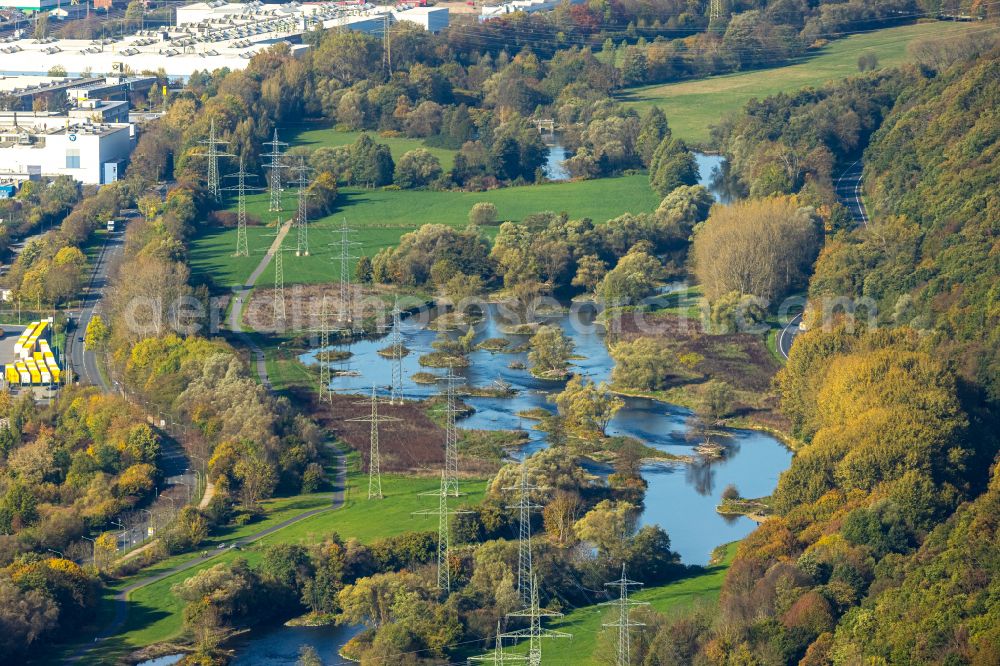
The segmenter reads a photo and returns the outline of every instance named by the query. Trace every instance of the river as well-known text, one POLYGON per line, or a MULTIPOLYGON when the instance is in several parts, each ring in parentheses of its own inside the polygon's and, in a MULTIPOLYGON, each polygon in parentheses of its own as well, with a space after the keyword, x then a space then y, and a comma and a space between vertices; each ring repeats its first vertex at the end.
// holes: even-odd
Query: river
MULTIPOLYGON (((726 455, 720 460, 690 464, 652 464, 642 467, 648 487, 639 523, 660 525, 668 532, 673 548, 686 564, 707 564, 714 547, 744 537, 756 527, 747 517, 723 517, 715 511, 723 488, 732 482, 746 498, 771 494, 781 472, 789 466, 792 453, 776 439, 760 432, 732 429, 725 434, 726 455)), ((526 353, 508 354, 478 350, 470 353, 470 367, 456 370, 470 386, 486 386, 500 378, 518 390, 513 398, 465 397, 475 412, 460 422, 461 427, 487 429, 526 429, 531 441, 515 455, 529 454, 546 446, 544 433, 532 429, 533 422, 520 418, 518 412, 534 408, 555 409, 548 397, 562 389, 562 383, 534 379, 526 370, 512 370, 507 366, 517 359, 527 364, 526 353)), ((658 449, 683 455, 691 455, 697 442, 690 437, 689 411, 671 404, 643 398, 625 398, 625 405, 609 424, 608 434, 633 436, 658 449)), ((233 663, 242 666, 266 666, 294 663, 301 645, 310 644, 329 660, 358 629, 349 627, 277 627, 257 630, 237 645, 238 655, 233 663)), ((593 307, 584 305, 547 319, 561 326, 575 343, 576 353, 583 358, 574 362, 574 371, 596 381, 609 381, 613 364, 599 327, 593 325, 593 307)), ((351 358, 334 366, 340 370, 356 370, 359 374, 336 376, 331 385, 338 392, 368 393, 373 384, 383 388, 391 383, 390 361, 376 353, 388 343, 385 338, 335 347, 353 352, 351 358)), ((440 386, 415 384, 407 379, 415 373, 429 370, 418 365, 418 356, 432 351, 437 332, 414 320, 404 320, 401 325, 402 342, 411 351, 403 361, 406 398, 426 398, 440 390, 440 386)), ((719 201, 728 202, 741 195, 730 183, 722 157, 695 153, 703 183, 719 201)), ((515 347, 528 338, 502 332, 494 305, 477 329, 475 343, 494 337, 508 337, 515 347)), ((315 363, 315 351, 301 356, 305 364, 315 363)), ((550 158, 549 175, 561 175, 550 170, 559 163, 550 158)))

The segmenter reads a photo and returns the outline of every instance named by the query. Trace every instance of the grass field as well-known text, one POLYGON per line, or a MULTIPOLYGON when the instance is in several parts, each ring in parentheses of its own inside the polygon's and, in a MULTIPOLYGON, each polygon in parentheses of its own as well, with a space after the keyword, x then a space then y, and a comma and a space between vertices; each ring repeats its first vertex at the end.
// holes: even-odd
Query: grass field
MULTIPOLYGON (((343 188, 338 199, 338 210, 331 216, 309 223, 310 257, 297 257, 289 251, 284 257, 285 285, 329 282, 339 279, 338 251, 332 245, 340 238, 337 229, 345 218, 354 230, 353 238, 358 244, 352 249, 355 255, 373 255, 382 248, 397 244, 400 236, 430 222, 460 227, 467 224, 468 212, 475 203, 485 201, 495 203, 500 219, 517 221, 532 213, 547 211, 566 212, 573 218, 589 217, 600 223, 627 212, 651 211, 658 203, 658 196, 650 189, 646 175, 631 176, 575 182, 565 182, 499 189, 486 192, 400 191, 375 189, 343 188)), ((236 229, 208 229, 194 239, 191 248, 191 264, 195 273, 212 278, 218 286, 225 288, 243 283, 273 241, 274 227, 250 227, 248 231, 249 257, 234 257, 236 229)), ((248 213, 264 221, 273 221, 275 214, 267 212, 269 199, 265 193, 248 197, 248 213)), ((258 284, 265 287, 273 284, 274 273, 271 265, 260 277, 258 284)), ((294 209, 294 192, 288 192, 282 219, 287 219, 294 209)), ((284 241, 285 249, 295 249, 295 230, 284 241)))
POLYGON ((930 36, 945 39, 961 35, 972 29, 983 28, 972 23, 930 22, 881 30, 836 40, 814 54, 788 66, 723 75, 697 80, 632 88, 619 95, 620 100, 641 110, 655 104, 661 106, 675 135, 693 143, 704 144, 708 142, 710 125, 715 124, 726 115, 739 109, 752 98, 761 98, 781 92, 791 92, 807 86, 818 86, 830 80, 843 78, 858 73, 857 60, 861 53, 871 51, 877 55, 880 66, 897 65, 907 60, 907 45, 915 39, 930 36))
MULTIPOLYGON (((322 147, 335 147, 353 144, 362 133, 361 131, 341 131, 318 124, 290 125, 286 131, 279 130, 280 138, 296 146, 302 146, 312 150, 322 147)), ((368 132, 375 142, 388 145, 395 162, 405 153, 420 148, 426 149, 440 160, 443 169, 447 171, 452 168, 456 151, 448 149, 428 146, 420 139, 401 137, 382 137, 376 132, 368 132)))
MULTIPOLYGON (((335 532, 365 542, 410 531, 436 530, 434 519, 412 515, 416 511, 436 507, 436 499, 418 494, 437 489, 440 480, 383 475, 384 500, 378 502, 366 500, 367 475, 351 474, 348 480, 348 500, 341 509, 316 515, 287 527, 256 542, 245 550, 227 551, 204 563, 137 590, 130 595, 128 624, 107 651, 117 653, 173 638, 181 632, 183 603, 170 593, 170 588, 202 570, 237 557, 243 557, 253 564, 260 560, 262 547, 272 543, 315 543, 335 532)), ((462 482, 462 503, 475 504, 481 501, 485 492, 486 481, 479 480, 462 482)), ((272 513, 283 504, 301 504, 295 513, 303 511, 302 502, 329 501, 312 495, 275 500, 269 509, 272 513)), ((144 570, 140 576, 145 577, 176 565, 177 560, 144 570)), ((246 534, 255 533, 267 526, 264 522, 245 527, 246 534)), ((219 541, 228 543, 240 537, 235 531, 219 541)))
MULTIPOLYGON (((572 638, 562 638, 543 641, 543 663, 550 665, 581 666, 585 664, 603 664, 610 663, 595 656, 599 641, 606 639, 602 635, 602 623, 614 621, 617 615, 617 608, 594 605, 567 611, 564 617, 545 624, 547 628, 572 634, 572 638)), ((706 568, 703 572, 662 586, 642 590, 630 595, 633 600, 648 603, 652 610, 663 613, 697 602, 714 602, 718 597, 727 571, 735 555, 738 543, 734 542, 725 546, 725 555, 720 563, 706 568)), ((525 654, 528 646, 522 643, 510 651, 525 654)), ((614 646, 609 644, 603 652, 613 655, 614 646)))

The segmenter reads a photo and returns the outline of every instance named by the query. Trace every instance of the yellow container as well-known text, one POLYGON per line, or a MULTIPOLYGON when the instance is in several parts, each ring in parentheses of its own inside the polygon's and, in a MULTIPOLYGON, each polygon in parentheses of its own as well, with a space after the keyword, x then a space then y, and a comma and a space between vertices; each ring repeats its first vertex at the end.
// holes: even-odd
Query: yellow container
POLYGON ((15 364, 5 364, 5 375, 6 381, 10 384, 20 384, 20 375, 17 369, 15 364))
POLYGON ((31 377, 26 365, 22 361, 16 364, 17 371, 20 377, 20 384, 27 385, 31 383, 31 377))

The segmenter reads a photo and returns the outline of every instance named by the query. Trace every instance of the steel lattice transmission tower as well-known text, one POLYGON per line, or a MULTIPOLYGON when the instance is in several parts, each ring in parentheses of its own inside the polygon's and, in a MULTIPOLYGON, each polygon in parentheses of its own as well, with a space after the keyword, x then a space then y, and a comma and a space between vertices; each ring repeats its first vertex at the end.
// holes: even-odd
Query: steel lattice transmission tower
POLYGON ((417 515, 438 515, 437 569, 437 588, 442 591, 450 592, 450 584, 451 580, 449 563, 451 547, 450 540, 450 527, 449 520, 450 516, 470 512, 460 510, 450 509, 448 505, 448 498, 449 494, 446 471, 443 468, 439 490, 426 493, 422 493, 422 495, 438 497, 438 509, 417 512, 417 515))
POLYGON ((710 20, 717 20, 723 18, 724 4, 724 0, 710 0, 709 11, 709 16, 710 20))
MULTIPOLYGON (((321 301, 319 329, 320 336, 319 347, 320 353, 330 347, 330 337, 329 314, 326 295, 324 294, 321 301)), ((324 361, 320 361, 319 398, 322 401, 332 402, 332 398, 330 386, 332 379, 330 367, 328 363, 324 361)))
MULTIPOLYGON (((370 404, 371 408, 370 416, 347 419, 354 422, 367 422, 371 423, 370 440, 368 499, 383 499, 381 483, 379 441, 379 423, 401 420, 395 417, 380 415, 378 411, 378 399, 375 385, 372 386, 370 404)), ((366 402, 357 404, 369 404, 366 402)))
POLYGON ((355 244, 351 239, 351 234, 356 230, 348 227, 346 218, 344 218, 340 229, 340 261, 339 265, 340 273, 339 279, 340 293, 339 316, 340 325, 347 329, 353 329, 353 315, 351 281, 350 269, 351 265, 351 260, 355 258, 351 253, 351 247, 355 244))
POLYGON ((537 578, 533 576, 531 580, 531 600, 529 606, 525 609, 507 614, 508 618, 524 618, 528 620, 529 627, 505 634, 504 638, 523 639, 527 638, 529 642, 528 662, 529 666, 540 666, 542 654, 541 645, 541 638, 571 638, 572 634, 541 628, 541 618, 562 617, 561 613, 540 608, 537 582, 537 578))
POLYGON ((283 322, 286 316, 283 268, 283 237, 280 235, 282 223, 279 216, 277 221, 278 233, 278 246, 274 252, 275 258, 275 276, 274 299, 274 317, 276 325, 279 320, 283 322))
POLYGON ((210 128, 208 138, 199 142, 207 147, 205 154, 207 162, 207 179, 206 188, 214 199, 219 200, 221 195, 220 183, 219 160, 220 157, 231 157, 235 156, 225 152, 219 152, 218 146, 223 145, 228 145, 228 142, 218 139, 216 133, 214 116, 210 122, 210 128))
POLYGON ((239 171, 234 174, 230 174, 225 177, 230 178, 237 178, 237 183, 234 187, 223 188, 228 191, 235 191, 237 194, 238 210, 237 229, 237 244, 235 256, 249 256, 247 233, 246 195, 247 189, 256 190, 260 188, 248 188, 246 181, 246 177, 255 177, 255 175, 250 173, 245 172, 243 157, 241 155, 239 163, 239 171))
POLYGON ((626 575, 625 565, 623 563, 621 578, 605 584, 607 587, 619 587, 619 599, 603 603, 603 605, 618 607, 618 616, 615 622, 603 623, 604 627, 617 628, 617 647, 616 666, 631 666, 631 629, 644 626, 644 624, 630 620, 630 611, 634 606, 649 605, 644 602, 637 602, 629 599, 629 587, 642 586, 640 582, 629 580, 626 575))
POLYGON ((286 251, 283 245, 284 236, 282 232, 282 222, 279 216, 276 220, 276 232, 274 236, 276 240, 277 245, 273 250, 269 248, 265 250, 265 254, 269 254, 273 253, 275 264, 275 272, 273 302, 273 308, 274 324, 277 329, 278 321, 284 321, 287 315, 285 304, 284 276, 283 263, 283 252, 286 251))
POLYGON ((392 326, 390 347, 392 355, 392 376, 390 400, 392 404, 403 404, 403 387, 404 377, 402 360, 404 356, 404 350, 401 328, 401 312, 396 298, 392 313, 392 326))
POLYGON ((271 152, 265 154, 262 156, 270 158, 270 162, 264 165, 270 170, 270 181, 269 185, 270 197, 270 205, 269 210, 272 212, 278 212, 283 211, 281 197, 282 190, 281 179, 281 170, 288 167, 283 161, 284 153, 280 150, 284 146, 288 146, 288 143, 279 141, 277 129, 275 127, 273 138, 270 142, 266 142, 265 145, 271 147, 271 152))
POLYGON ((444 381, 446 386, 445 391, 446 398, 445 415, 445 471, 448 493, 454 496, 459 496, 458 479, 458 430, 456 420, 458 410, 456 405, 455 382, 463 378, 454 374, 450 365, 448 374, 438 378, 439 381, 444 381))
POLYGON ((529 479, 526 461, 522 460, 520 467, 520 477, 518 485, 504 488, 504 490, 518 492, 516 503, 506 508, 519 510, 519 525, 517 587, 520 598, 525 608, 531 607, 531 581, 534 577, 531 542, 531 511, 541 509, 540 505, 533 504, 531 500, 531 493, 540 489, 531 483, 529 479))
POLYGON ((503 635, 501 631, 501 624, 498 620, 497 624, 496 643, 494 651, 489 654, 470 657, 470 661, 477 661, 485 663, 491 663, 495 666, 502 666, 503 664, 526 661, 527 657, 524 655, 505 653, 503 649, 503 635))
POLYGON ((313 196, 308 191, 308 174, 311 169, 305 165, 305 157, 300 157, 299 165, 293 168, 297 175, 297 204, 296 225, 297 235, 296 256, 308 256, 309 252, 307 223, 308 217, 308 197, 313 196))

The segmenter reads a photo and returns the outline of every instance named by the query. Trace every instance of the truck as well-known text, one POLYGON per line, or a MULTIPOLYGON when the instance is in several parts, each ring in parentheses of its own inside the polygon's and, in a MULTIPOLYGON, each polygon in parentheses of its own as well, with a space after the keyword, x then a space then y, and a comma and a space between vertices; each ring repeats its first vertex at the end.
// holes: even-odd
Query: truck
POLYGON ((116 223, 114 219, 111 219, 107 221, 106 226, 107 230, 109 233, 113 233, 115 231, 116 223))

